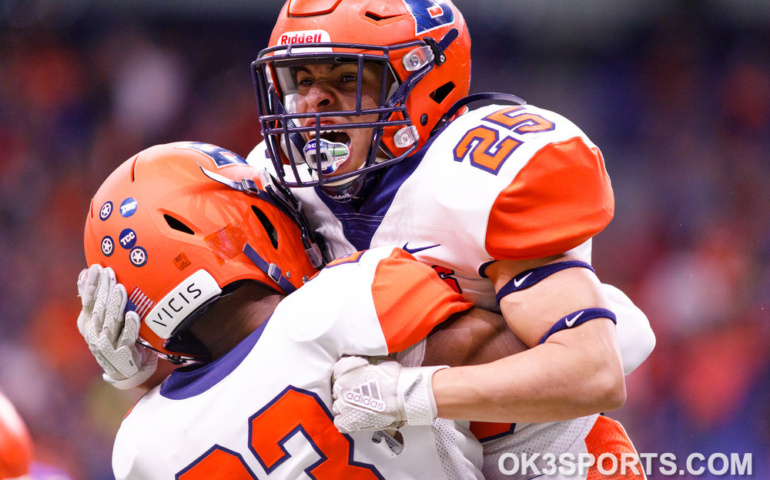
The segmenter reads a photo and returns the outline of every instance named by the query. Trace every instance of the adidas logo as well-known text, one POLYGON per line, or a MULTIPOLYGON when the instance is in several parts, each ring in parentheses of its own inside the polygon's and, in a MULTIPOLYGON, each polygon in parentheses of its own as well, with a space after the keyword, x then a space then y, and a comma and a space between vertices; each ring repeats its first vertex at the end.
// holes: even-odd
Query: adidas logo
POLYGON ((347 404, 369 410, 373 410, 377 412, 383 412, 385 409, 385 402, 381 400, 380 389, 377 380, 371 380, 352 389, 344 394, 344 398, 347 404))

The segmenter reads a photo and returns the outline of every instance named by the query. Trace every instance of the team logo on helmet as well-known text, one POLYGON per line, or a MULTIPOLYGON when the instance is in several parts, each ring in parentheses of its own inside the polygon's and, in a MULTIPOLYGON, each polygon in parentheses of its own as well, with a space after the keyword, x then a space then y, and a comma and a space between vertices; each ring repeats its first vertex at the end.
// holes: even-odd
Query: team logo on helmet
POLYGON ((114 253, 114 243, 113 239, 109 236, 105 236, 101 242, 101 250, 104 255, 108 257, 114 253))
POLYGON ((447 4, 444 0, 403 0, 415 20, 415 34, 420 35, 440 27, 453 23, 455 19, 453 10, 447 4))
POLYGON ((136 212, 138 204, 134 198, 127 198, 121 203, 120 208, 120 212, 121 216, 126 217, 126 218, 132 216, 136 212))
POLYGON ((132 264, 137 267, 140 267, 146 264, 148 259, 147 253, 145 249, 141 247, 134 247, 129 253, 129 258, 132 264))
POLYGON ((218 167, 224 167, 232 165, 248 165, 244 159, 235 153, 221 147, 201 142, 180 142, 173 148, 183 148, 197 151, 207 156, 213 160, 218 167))
POLYGON ((137 239, 136 233, 131 229, 126 228, 120 233, 119 240, 121 246, 125 249, 130 249, 134 247, 136 243, 137 239))
POLYGON ((100 213, 99 216, 102 221, 103 221, 107 220, 110 216, 112 212, 113 208, 113 205, 111 201, 108 201, 104 203, 100 209, 100 213))

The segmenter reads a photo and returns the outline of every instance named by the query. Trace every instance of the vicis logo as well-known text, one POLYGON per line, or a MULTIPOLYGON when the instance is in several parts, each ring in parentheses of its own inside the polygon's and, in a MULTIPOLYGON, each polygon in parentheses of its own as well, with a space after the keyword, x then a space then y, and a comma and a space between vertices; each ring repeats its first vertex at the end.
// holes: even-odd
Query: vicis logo
POLYGON ((222 292, 215 279, 205 270, 199 270, 187 278, 178 285, 161 300, 153 308, 147 315, 145 322, 160 338, 167 339, 173 334, 177 326, 198 308, 222 292))
POLYGON ((310 30, 306 31, 302 31, 288 32, 280 36, 279 41, 279 45, 314 43, 331 42, 329 33, 323 30, 310 30))

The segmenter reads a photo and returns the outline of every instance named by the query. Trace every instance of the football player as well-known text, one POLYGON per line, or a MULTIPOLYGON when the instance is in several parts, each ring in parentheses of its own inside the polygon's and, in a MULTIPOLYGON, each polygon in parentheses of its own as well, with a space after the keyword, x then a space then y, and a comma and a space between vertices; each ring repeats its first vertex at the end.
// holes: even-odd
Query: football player
MULTIPOLYGON (((517 420, 519 424, 487 426, 477 434, 485 440, 485 467, 491 475, 499 474, 496 454, 532 448, 532 439, 566 450, 593 448, 585 443, 588 431, 608 446, 612 432, 623 432, 619 425, 593 414, 565 424, 528 424, 520 422, 555 420, 608 409, 621 403, 623 384, 615 346, 619 343, 626 374, 648 357, 655 340, 643 314, 619 290, 599 283, 590 267, 591 237, 603 229, 613 215, 613 196, 599 149, 572 123, 556 113, 526 105, 509 95, 491 94, 467 97, 470 80, 470 38, 460 12, 449 2, 406 0, 400 2, 343 0, 332 4, 295 0, 283 6, 269 45, 254 65, 261 120, 266 140, 248 158, 251 163, 273 169, 282 182, 294 189, 313 228, 325 238, 328 259, 378 245, 401 246, 438 271, 447 282, 480 307, 503 313, 510 327, 532 350, 525 356, 506 358, 488 367, 462 371, 474 388, 456 388, 457 398, 437 397, 441 414, 483 420, 517 420), (469 111, 467 105, 480 98, 506 102, 469 111), (612 326, 617 316, 617 340, 612 326), (501 378, 511 380, 502 389, 501 378)), ((134 350, 123 353, 134 360, 112 373, 103 361, 107 378, 123 388, 137 382, 149 371, 134 350)), ((437 391, 444 381, 456 370, 442 370, 436 376, 437 391)))
MULTIPOLYGON (((450 1, 343 0, 334 2, 291 0, 281 9, 268 47, 253 64, 264 141, 247 158, 253 164, 272 169, 283 183, 293 189, 315 230, 323 235, 330 258, 381 245, 400 246, 437 270, 449 284, 480 307, 501 311, 511 329, 531 350, 488 365, 439 371, 433 380, 439 415, 451 418, 517 422, 516 426, 498 426, 479 434, 485 441, 485 474, 499 475, 496 455, 514 449, 521 451, 549 443, 577 451, 592 450, 584 441, 593 427, 592 438, 626 436, 614 421, 593 414, 622 405, 625 394, 623 378, 651 353, 655 340, 644 315, 617 289, 599 282, 590 264, 592 237, 604 229, 614 214, 614 197, 601 152, 579 128, 563 116, 503 94, 468 95, 470 80, 470 37, 462 15, 450 1), (500 102, 472 110, 467 107, 478 99, 500 102), (580 417, 567 424, 531 424, 580 417)), ((389 411, 381 415, 385 425, 342 402, 340 424, 350 429, 401 425, 406 421, 389 411)), ((355 378, 368 370, 384 383, 383 365, 358 365, 351 372, 355 378)))
MULTIPOLYGON (((84 281, 82 296, 91 312, 79 326, 89 344, 113 343, 136 327, 145 349, 181 365, 159 386, 147 393, 124 418, 113 448, 113 470, 117 479, 307 478, 328 479, 481 478, 481 446, 465 426, 448 420, 410 416, 415 426, 402 429, 392 436, 385 432, 339 433, 332 420, 330 379, 335 362, 346 354, 385 356, 406 349, 452 315, 472 306, 427 267, 399 248, 372 249, 334 261, 298 290, 316 271, 312 239, 288 192, 273 184, 267 172, 248 166, 242 158, 222 148, 190 141, 152 147, 127 160, 111 174, 94 196, 86 223, 84 244, 90 277, 101 281, 84 281), (102 320, 125 308, 130 297, 135 325, 128 322, 121 333, 102 320)), ((429 400, 429 376, 415 369, 412 404, 429 400)), ((374 391, 365 390, 368 404, 381 403, 374 391)))

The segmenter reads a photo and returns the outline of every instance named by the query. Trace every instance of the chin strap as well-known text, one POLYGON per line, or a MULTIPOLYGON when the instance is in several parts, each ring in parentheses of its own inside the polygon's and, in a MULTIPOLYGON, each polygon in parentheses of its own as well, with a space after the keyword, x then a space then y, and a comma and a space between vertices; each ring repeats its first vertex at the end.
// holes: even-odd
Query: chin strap
POLYGON ((269 263, 262 258, 253 247, 246 243, 243 249, 243 253, 264 273, 280 287, 286 295, 290 294, 296 290, 296 287, 290 283, 287 277, 283 275, 283 273, 280 267, 273 263, 269 263))

